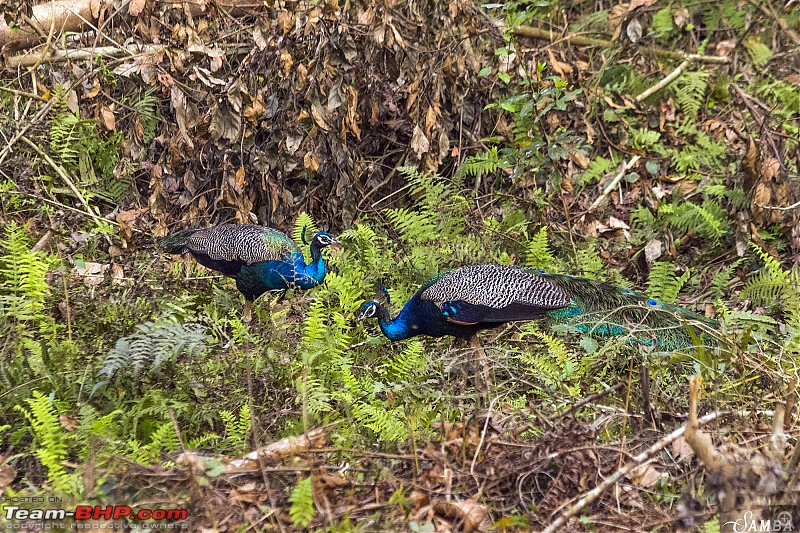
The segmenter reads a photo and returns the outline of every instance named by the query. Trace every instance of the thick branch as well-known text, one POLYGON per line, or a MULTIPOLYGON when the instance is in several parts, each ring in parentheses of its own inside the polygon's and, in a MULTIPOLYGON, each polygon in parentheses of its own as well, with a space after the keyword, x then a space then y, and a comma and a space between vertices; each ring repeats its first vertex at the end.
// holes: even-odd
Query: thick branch
POLYGON ((110 47, 103 47, 87 48, 67 50, 56 50, 51 53, 28 53, 10 57, 6 61, 4 66, 8 69, 14 69, 20 67, 32 66, 45 61, 50 62, 56 62, 70 60, 90 60, 100 56, 104 58, 113 58, 137 55, 138 54, 154 54, 162 51, 166 49, 163 45, 145 45, 140 47, 132 46, 126 48, 110 47))
MULTIPOLYGON (((32 22, 42 28, 54 27, 58 35, 67 32, 80 32, 84 30, 85 21, 96 21, 103 5, 111 0, 55 0, 32 7, 33 13, 32 22)), ((12 30, 0 17, 0 53, 5 54, 30 47, 45 40, 39 33, 28 25, 22 25, 12 30)))

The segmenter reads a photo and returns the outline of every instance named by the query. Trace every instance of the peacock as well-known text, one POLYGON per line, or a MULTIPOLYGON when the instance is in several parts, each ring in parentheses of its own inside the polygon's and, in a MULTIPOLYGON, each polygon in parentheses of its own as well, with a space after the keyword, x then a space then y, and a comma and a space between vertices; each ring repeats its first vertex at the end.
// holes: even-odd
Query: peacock
POLYGON ((709 332, 719 328, 719 323, 687 309, 642 296, 626 289, 589 279, 556 274, 524 267, 492 264, 483 264, 462 267, 440 273, 426 282, 407 303, 395 318, 391 317, 387 308, 380 300, 390 304, 389 292, 382 288, 377 298, 362 305, 358 320, 376 317, 385 336, 394 341, 420 335, 439 337, 448 335, 471 341, 475 349, 482 351, 475 336, 480 330, 494 328, 508 322, 549 318, 556 323, 568 324, 581 332, 596 336, 629 336, 632 342, 663 351, 678 350, 706 343, 716 344, 709 332))
MULTIPOLYGON (((327 266, 320 250, 328 246, 341 246, 341 242, 328 232, 315 233, 310 241, 311 261, 307 265, 298 246, 286 234, 274 229, 257 225, 222 224, 211 228, 182 230, 158 239, 157 244, 168 253, 179 254, 190 253, 201 265, 235 279, 237 288, 245 297, 244 320, 249 323, 252 318, 252 305, 254 300, 268 291, 285 291, 291 288, 307 290, 320 284, 325 278, 327 266)), ((302 233, 302 239, 305 244, 305 227, 302 233)))

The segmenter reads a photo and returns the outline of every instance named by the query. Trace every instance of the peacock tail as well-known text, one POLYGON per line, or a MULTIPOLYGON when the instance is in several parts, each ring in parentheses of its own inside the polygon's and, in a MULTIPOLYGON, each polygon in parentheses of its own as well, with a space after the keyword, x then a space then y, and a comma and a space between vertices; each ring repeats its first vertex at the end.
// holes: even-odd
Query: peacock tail
POLYGON ((590 279, 560 275, 540 273, 556 283, 570 295, 569 306, 547 313, 553 322, 570 326, 581 332, 598 337, 619 336, 629 336, 633 342, 667 351, 687 348, 698 345, 716 346, 716 341, 711 333, 720 327, 719 322, 685 308, 640 295, 627 289, 616 287, 590 279))
POLYGON ((394 341, 421 334, 437 337, 447 335, 470 339, 478 330, 496 327, 506 322, 548 318, 554 322, 569 325, 584 333, 596 336, 630 336, 631 341, 666 350, 680 349, 714 341, 705 332, 719 327, 718 323, 687 309, 644 297, 630 291, 593 280, 549 273, 524 267, 486 264, 466 266, 438 274, 423 285, 393 320, 382 305, 374 301, 362 305, 362 317, 376 316, 385 335, 394 341))

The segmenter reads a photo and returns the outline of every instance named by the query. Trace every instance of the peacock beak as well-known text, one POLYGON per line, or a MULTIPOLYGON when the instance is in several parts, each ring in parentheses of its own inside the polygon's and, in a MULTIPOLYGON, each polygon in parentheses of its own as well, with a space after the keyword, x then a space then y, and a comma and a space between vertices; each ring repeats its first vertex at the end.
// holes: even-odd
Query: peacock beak
POLYGON ((331 242, 330 247, 335 250, 341 250, 343 247, 343 243, 337 239, 336 238, 332 238, 331 242))

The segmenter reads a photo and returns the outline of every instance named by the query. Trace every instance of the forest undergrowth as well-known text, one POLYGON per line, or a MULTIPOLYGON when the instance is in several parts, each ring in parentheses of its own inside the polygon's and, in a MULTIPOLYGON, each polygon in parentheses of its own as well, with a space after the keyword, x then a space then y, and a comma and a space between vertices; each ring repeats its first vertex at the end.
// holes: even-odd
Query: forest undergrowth
MULTIPOLYGON (((111 504, 185 510, 190 531, 527 531, 559 526, 568 530, 725 530, 718 488, 734 482, 701 468, 694 433, 672 436, 698 410, 713 441, 772 488, 734 487, 770 495, 771 517, 788 516, 800 527, 796 450, 796 388, 800 358, 800 285, 797 217, 800 114, 797 11, 778 12, 769 3, 724 1, 713 4, 647 2, 594 9, 555 2, 419 7, 463 30, 471 49, 441 45, 441 73, 469 72, 468 84, 485 100, 450 105, 443 87, 422 76, 422 59, 399 54, 415 36, 405 25, 393 27, 365 5, 268 6, 273 17, 241 16, 260 54, 282 50, 324 79, 339 65, 351 84, 338 80, 325 101, 300 97, 304 73, 254 61, 221 72, 237 82, 206 123, 188 111, 179 86, 161 77, 121 74, 99 57, 64 75, 62 64, 39 64, 36 88, 5 70, 0 93, 4 139, 14 138, 22 115, 44 140, 22 134, 12 156, 0 151, 0 485, 7 499, 34 508, 37 497, 61 499, 65 506, 111 504), (509 325, 480 335, 490 361, 491 388, 486 398, 479 393, 473 349, 450 338, 389 342, 372 323, 355 321, 360 305, 385 286, 396 314, 422 283, 442 270, 480 262, 520 265, 607 282, 720 319, 717 345, 667 352, 537 322, 509 325), (164 255, 152 243, 168 229, 232 221, 269 223, 266 212, 288 221, 281 227, 308 253, 300 234, 324 225, 345 243, 341 252, 326 253, 332 268, 323 285, 307 292, 258 299, 253 324, 245 324, 236 286, 186 258, 164 255), (330 38, 320 23, 368 28, 374 54, 413 80, 391 102, 392 81, 347 62, 353 44, 339 42, 343 56, 320 67, 306 56, 309 40, 330 38), (543 26, 577 38, 568 46, 529 40, 543 26), (46 85, 49 113, 35 121, 25 98, 37 92, 46 85), (278 145, 260 152, 271 119, 276 130, 299 123, 278 145), (341 213, 332 214, 313 193, 342 191, 341 213), (235 117, 245 142, 213 133, 235 117), (579 41, 584 34, 615 40, 609 51, 579 41), (297 90, 298 116, 276 97, 297 90), (369 75, 386 84, 380 98, 367 91, 369 75), (346 162, 329 145, 355 145, 346 162), (581 505, 580 498, 612 479, 618 480, 581 505), (649 53, 654 50, 684 50, 693 57, 649 53), (204 149, 189 150, 190 129, 204 149), (697 375, 703 380, 701 393, 688 382, 697 375), (65 82, 83 76, 78 92, 65 82)), ((217 26, 171 21, 201 40, 233 39, 217 26)), ((222 57, 190 40, 198 65, 222 57)))

